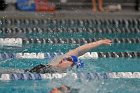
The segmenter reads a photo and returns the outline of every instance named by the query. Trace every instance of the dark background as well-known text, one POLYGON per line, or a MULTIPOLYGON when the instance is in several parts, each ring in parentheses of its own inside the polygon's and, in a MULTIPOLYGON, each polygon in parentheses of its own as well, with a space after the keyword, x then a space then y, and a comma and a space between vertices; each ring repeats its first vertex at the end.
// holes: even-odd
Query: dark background
MULTIPOLYGON (((93 0, 67 0, 67 3, 63 3, 59 2, 62 0, 47 0, 56 4, 58 8, 64 9, 79 8, 91 8, 92 7, 92 3, 90 2, 93 0)), ((140 0, 104 0, 104 6, 111 4, 121 4, 123 8, 132 9, 140 10, 140 0)), ((7 6, 4 1, 7 1, 5 0, 0 0, 0 10, 4 10, 7 6)), ((9 3, 9 1, 13 1, 11 0, 7 0, 9 3)), ((16 0, 12 0, 14 1, 16 1, 16 0)))

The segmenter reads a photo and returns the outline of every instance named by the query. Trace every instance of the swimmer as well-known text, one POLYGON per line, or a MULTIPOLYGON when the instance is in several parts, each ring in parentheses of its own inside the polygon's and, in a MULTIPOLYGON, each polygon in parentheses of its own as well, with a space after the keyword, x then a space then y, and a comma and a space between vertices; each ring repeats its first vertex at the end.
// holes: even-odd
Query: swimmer
POLYGON ((51 93, 79 93, 79 89, 71 88, 69 86, 63 85, 62 86, 57 88, 53 88, 50 92, 51 93))
POLYGON ((95 42, 88 43, 78 47, 79 48, 74 49, 59 57, 55 59, 55 57, 52 63, 51 61, 50 64, 43 65, 43 64, 38 65, 29 70, 25 70, 25 72, 38 73, 62 73, 67 72, 65 71, 69 68, 72 68, 74 65, 78 67, 83 67, 83 65, 84 63, 77 58, 80 56, 81 56, 90 50, 94 48, 98 47, 102 45, 111 45, 112 41, 108 39, 102 39, 104 40, 100 40, 95 42))

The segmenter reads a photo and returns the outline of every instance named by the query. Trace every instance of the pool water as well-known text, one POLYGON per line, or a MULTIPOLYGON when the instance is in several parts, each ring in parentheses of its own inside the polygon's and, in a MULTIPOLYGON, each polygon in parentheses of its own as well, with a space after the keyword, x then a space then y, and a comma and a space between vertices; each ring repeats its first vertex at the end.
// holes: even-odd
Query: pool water
MULTIPOLYGON (((43 80, 28 80, 8 81, 0 81, 0 93, 49 93, 50 90, 55 87, 58 87, 62 85, 67 85, 73 88, 75 88, 80 89, 80 93, 140 93, 140 79, 104 79, 106 80, 101 79, 89 80, 84 78, 80 80, 76 80, 71 77, 66 77, 61 79, 43 80)), ((68 72, 70 74, 73 72, 79 73, 80 72, 84 72, 82 73, 89 72, 140 72, 140 59, 138 58, 99 58, 97 59, 82 59, 85 63, 85 67, 77 69, 75 68, 68 72)), ((126 33, 114 33, 110 34, 104 33, 88 33, 84 32, 80 33, 64 33, 66 32, 60 33, 47 33, 43 32, 45 33, 31 33, 25 34, 18 33, 21 35, 16 37, 41 38, 92 38, 139 38, 140 34, 133 33, 124 34, 126 33)), ((26 44, 21 47, 0 47, 0 52, 3 53, 14 53, 37 52, 35 53, 41 52, 45 53, 48 52, 61 52, 66 53, 68 50, 73 49, 81 45, 82 44, 26 44)), ((39 64, 45 64, 49 63, 49 59, 1 59, 0 62, 0 69, 28 69, 33 67, 39 64)), ((119 43, 114 43, 110 46, 102 46, 95 49, 92 49, 91 52, 95 51, 96 52, 115 52, 136 51, 134 52, 140 51, 140 47, 139 49, 140 44, 131 44, 123 43, 117 44, 119 43)), ((2 38, 6 37, 10 37, 13 35, 8 35, 5 33, 1 33, 0 36, 2 38)))
MULTIPOLYGON (((66 85, 71 86, 71 87, 80 89, 80 93, 86 93, 84 92, 91 93, 139 93, 140 91, 140 84, 139 86, 140 80, 138 79, 117 79, 97 80, 88 80, 84 79, 79 81, 77 81, 71 78, 67 77, 59 80, 41 80, 37 81, 33 80, 25 81, 0 81, 0 87, 1 93, 10 93, 8 92, 15 93, 49 93, 49 92, 52 88, 57 87, 61 85, 66 85)), ((140 64, 139 60, 138 58, 132 59, 134 58, 101 58, 97 59, 86 59, 82 60, 85 62, 85 67, 77 70, 78 69, 74 69, 73 72, 119 72, 139 72, 140 70, 139 66, 140 64)), ((11 59, 7 60, 1 60, 0 66, 1 68, 10 69, 27 69, 35 66, 41 63, 41 64, 45 64, 49 62, 49 60, 47 59, 41 59, 43 60, 37 59, 11 59)), ((44 49, 42 49, 42 46, 36 45, 36 46, 32 45, 31 47, 19 50, 18 52, 36 52, 45 51, 47 50, 50 52, 59 51, 62 49, 64 49, 64 46, 67 46, 63 52, 70 49, 70 48, 74 48, 80 45, 72 45, 66 44, 68 45, 60 45, 58 49, 58 47, 54 45, 50 50, 49 46, 50 47, 53 45, 46 46, 48 45, 43 45, 44 49), (45 50, 45 46, 47 47, 49 47, 45 50), (31 49, 28 49, 32 47, 32 51, 31 49)), ((98 49, 95 49, 95 51, 103 50, 106 51, 113 51, 113 48, 112 50, 110 50, 112 46, 107 47, 106 45, 106 47, 102 47, 98 49)), ((117 51, 124 51, 124 49, 124 48, 119 48, 118 50, 119 44, 118 46, 114 48, 116 52, 117 51)), ((125 47, 126 50, 130 50, 131 52, 131 48, 129 45, 128 49, 126 48, 125 47)), ((134 47, 138 45, 134 45, 134 46, 132 49, 133 52, 134 51, 134 47)), ((123 45, 126 46, 128 45, 123 45)))
MULTIPOLYGON (((79 81, 75 80, 71 77, 64 77, 66 78, 55 80, 56 79, 50 80, 30 80, 26 81, 22 80, 16 81, 0 81, 0 87, 1 93, 10 93, 8 92, 15 93, 33 93, 31 92, 38 93, 47 93, 49 92, 51 88, 57 87, 62 85, 66 85, 71 86, 71 87, 80 89, 80 93, 86 93, 84 92, 91 93, 133 93, 139 93, 140 91, 140 86, 139 84, 140 80, 138 79, 109 79, 101 80, 103 79, 97 80, 99 79, 91 80, 83 79, 79 81)), ((85 64, 86 64, 84 69, 73 70, 73 72, 77 72, 78 73, 79 71, 84 73, 85 72, 130 72, 135 72, 140 71, 139 64, 140 66, 139 59, 123 59, 119 58, 121 59, 107 59, 89 60, 84 60, 85 64)), ((48 63, 44 60, 13 60, 9 61, 6 61, 1 64, 1 67, 5 67, 6 69, 17 68, 21 69, 29 68, 41 63, 48 63)), ((70 71, 69 73, 71 73, 70 71)))

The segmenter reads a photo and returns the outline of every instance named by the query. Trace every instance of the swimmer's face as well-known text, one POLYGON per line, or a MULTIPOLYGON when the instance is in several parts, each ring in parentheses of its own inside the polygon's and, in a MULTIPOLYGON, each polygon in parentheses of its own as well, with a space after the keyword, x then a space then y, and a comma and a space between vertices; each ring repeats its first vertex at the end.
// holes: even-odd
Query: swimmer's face
POLYGON ((62 93, 59 89, 55 88, 53 89, 52 89, 50 93, 62 93))
POLYGON ((62 87, 52 89, 50 93, 68 93, 68 91, 70 88, 64 85, 60 86, 62 87))
POLYGON ((62 59, 59 63, 58 65, 62 68, 66 68, 74 65, 73 64, 73 63, 71 59, 69 58, 64 58, 66 59, 62 59))

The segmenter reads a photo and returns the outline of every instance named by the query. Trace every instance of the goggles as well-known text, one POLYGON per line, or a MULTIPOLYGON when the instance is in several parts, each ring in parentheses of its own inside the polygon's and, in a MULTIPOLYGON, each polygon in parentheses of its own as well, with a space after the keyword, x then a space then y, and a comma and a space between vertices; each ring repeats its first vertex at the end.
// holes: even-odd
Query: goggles
POLYGON ((78 57, 76 56, 72 56, 65 58, 62 60, 70 61, 74 63, 74 65, 78 66, 77 67, 77 68, 82 67, 84 67, 84 64, 82 60, 78 59, 78 57))

